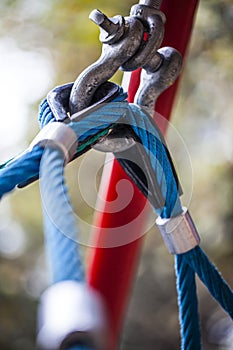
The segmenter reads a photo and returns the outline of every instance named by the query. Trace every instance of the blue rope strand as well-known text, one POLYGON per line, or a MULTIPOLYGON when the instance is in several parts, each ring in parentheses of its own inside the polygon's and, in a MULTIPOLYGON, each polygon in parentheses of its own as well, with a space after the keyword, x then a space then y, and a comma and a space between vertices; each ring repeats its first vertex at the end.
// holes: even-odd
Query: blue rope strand
POLYGON ((194 295, 194 287, 196 290, 195 281, 195 272, 207 288, 211 294, 227 313, 233 319, 233 293, 214 265, 209 260, 201 248, 199 246, 186 253, 175 256, 176 265, 178 301, 180 313, 181 336, 182 340, 182 349, 186 350, 197 349, 201 348, 197 341, 198 333, 200 333, 198 319, 194 317, 195 313, 191 311, 193 307, 197 308, 197 303, 196 298, 194 295))
POLYGON ((42 128, 49 123, 56 120, 52 112, 48 103, 47 99, 44 99, 41 103, 39 107, 38 120, 40 127, 41 128, 42 128))
POLYGON ((19 184, 27 181, 33 178, 38 175, 39 166, 40 162, 44 149, 36 145, 31 152, 27 152, 9 163, 5 167, 0 170, 0 198, 5 194, 11 191, 19 184))
MULTIPOLYGON (((173 175, 170 162, 167 157, 165 149, 158 130, 154 128, 153 121, 147 117, 132 104, 124 121, 132 127, 135 133, 141 141, 150 159, 151 164, 155 172, 165 199, 165 204, 162 210, 159 208, 154 208, 158 214, 165 218, 179 215, 182 211, 181 205, 179 199, 177 184, 173 175), (153 154, 152 150, 155 150, 156 155, 153 154), (148 130, 153 130, 153 133, 148 132, 148 130)), ((185 350, 201 349, 201 345, 199 321, 197 297, 194 271, 186 264, 183 263, 178 266, 177 270, 178 282, 177 286, 180 311, 181 334, 182 342, 182 349, 185 350), (185 268, 185 273, 181 270, 185 268)), ((78 123, 74 127, 79 128, 78 123)))
POLYGON ((78 236, 74 214, 69 201, 67 190, 64 181, 64 162, 63 155, 59 150, 46 148, 41 160, 40 173, 40 182, 41 196, 43 208, 46 242, 47 255, 51 266, 52 284, 66 280, 84 281, 84 271, 79 253, 77 239, 78 241, 78 236))
MULTIPOLYGON (((182 212, 178 191, 177 184, 172 171, 170 161, 167 156, 165 148, 162 143, 161 136, 152 120, 142 111, 133 105, 130 105, 126 102, 112 102, 104 105, 99 109, 91 113, 77 123, 72 121, 69 125, 75 132, 79 141, 91 140, 98 133, 115 123, 119 122, 120 118, 127 124, 131 126, 135 133, 141 140, 151 161, 152 166, 158 179, 158 182, 161 186, 165 204, 163 208, 155 208, 158 215, 165 217, 169 214, 173 216, 177 215, 182 212), (153 129, 153 134, 147 131, 153 129)), ((26 171, 20 174, 26 176, 18 181, 18 170, 12 167, 13 163, 0 171, 1 178, 4 182, 6 174, 11 176, 17 172, 16 180, 7 178, 4 185, 0 183, 0 194, 8 192, 8 190, 5 186, 10 184, 12 189, 19 183, 38 175, 40 158, 43 151, 40 151, 39 156, 35 165, 32 158, 30 163, 25 163, 26 159, 20 157, 18 165, 19 173, 22 168, 26 171)), ((52 121, 51 116, 51 112, 47 105, 47 101, 41 104, 46 118, 39 117, 42 120, 48 120, 52 121)), ((25 156, 30 160, 30 152, 25 156)))
MULTIPOLYGON (((52 283, 58 283, 63 281, 70 280, 85 283, 84 270, 77 241, 78 236, 74 214, 70 204, 66 186, 64 182, 64 155, 60 150, 56 149, 46 148, 42 157, 40 165, 40 186, 44 220, 44 228, 47 256, 50 268, 52 283)), ((68 350, 91 350, 88 346, 74 345, 68 350)))
POLYGON ((138 136, 142 143, 150 160, 153 169, 156 175, 158 183, 162 192, 164 200, 164 204, 163 208, 154 208, 157 214, 158 215, 164 218, 176 216, 182 213, 182 208, 179 195, 178 185, 174 176, 172 167, 165 147, 163 138, 152 118, 151 118, 135 105, 131 104, 128 116, 128 121, 136 135, 138 136))
MULTIPOLYGON (((97 111, 92 113, 77 123, 70 123, 70 125, 76 132, 78 138, 84 141, 110 125, 119 121, 119 117, 129 124, 137 135, 141 140, 150 158, 152 166, 155 172, 165 200, 165 204, 163 208, 155 208, 158 215, 167 218, 174 216, 179 215, 181 211, 181 207, 179 199, 177 185, 173 175, 170 163, 168 159, 158 131, 153 129, 155 125, 146 116, 135 107, 126 103, 114 104, 109 103, 97 111), (153 130, 153 135, 149 134, 147 130, 153 130), (102 121, 97 123, 98 119, 102 121)), ((180 312, 180 318, 182 327, 182 348, 186 350, 197 349, 201 348, 200 339, 196 295, 196 290, 194 274, 196 272, 215 298, 232 317, 232 292, 215 268, 209 261, 199 247, 189 252, 176 257, 177 287, 179 296, 180 312)), ((35 147, 31 153, 26 153, 19 158, 3 166, 0 172, 0 196, 13 189, 17 184, 38 175, 39 164, 43 151, 40 147, 35 147)), ((41 114, 40 118, 42 125, 54 120, 46 100, 41 107, 41 114)), ((53 255, 54 250, 52 247, 51 251, 53 255)), ((58 278, 66 278, 67 275, 58 278)), ((56 256, 54 260, 59 259, 56 256)), ((81 278, 76 276, 73 278, 81 278)))
POLYGON ((182 259, 196 272, 200 279, 208 289, 210 293, 222 307, 229 315, 233 320, 233 292, 227 284, 217 269, 214 264, 212 264, 203 251, 198 245, 197 247, 193 249, 186 253, 182 254, 182 259))
POLYGON ((162 137, 152 119, 143 111, 134 105, 126 103, 115 103, 117 102, 107 104, 101 107, 101 112, 98 110, 91 113, 83 120, 77 123, 72 121, 69 125, 75 132, 79 140, 86 139, 103 129, 111 123, 123 123, 130 126, 141 141, 150 159, 150 161, 155 173, 163 195, 165 205, 161 208, 154 208, 157 214, 163 217, 179 215, 182 211, 181 204, 179 198, 178 188, 167 153, 162 137), (101 113, 101 118, 99 117, 101 113))
POLYGON ((175 269, 177 277, 177 291, 178 295, 179 317, 180 322, 181 344, 181 350, 201 350, 201 339, 199 319, 198 312, 198 302, 197 298, 196 287, 195 274, 192 268, 186 263, 181 255, 175 255, 175 269))

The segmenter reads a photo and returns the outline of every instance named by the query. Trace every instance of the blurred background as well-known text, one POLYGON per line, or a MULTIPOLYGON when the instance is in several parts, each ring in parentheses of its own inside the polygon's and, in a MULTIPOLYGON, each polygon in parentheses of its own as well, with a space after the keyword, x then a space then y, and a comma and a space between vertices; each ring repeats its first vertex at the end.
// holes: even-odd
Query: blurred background
MULTIPOLYGON (((233 0, 201 0, 184 73, 173 115, 172 124, 167 137, 170 149, 177 165, 185 194, 183 204, 188 205, 201 236, 203 248, 218 267, 229 284, 233 287, 233 184, 232 129, 233 98, 233 0), (187 147, 184 152, 183 141, 187 147)), ((130 7, 137 1, 69 0, 0 0, 0 98, 1 104, 0 151, 0 162, 4 161, 23 150, 38 132, 37 115, 38 105, 47 92, 56 85, 75 80, 80 72, 99 57, 101 49, 98 39, 98 28, 87 19, 92 9, 98 8, 110 16, 117 14, 128 15, 130 7)), ((36 183, 3 198, 0 208, 0 350, 35 349, 36 311, 38 298, 48 283, 44 253, 42 220, 38 184, 36 183)), ((169 255, 156 229, 152 228, 147 234, 134 287, 121 338, 121 350, 178 349, 180 343, 173 258, 169 255)), ((233 332, 231 322, 199 282, 198 288, 204 350, 233 349, 233 332)), ((84 221, 91 224, 93 209, 84 199, 78 188, 77 174, 82 158, 67 167, 67 177, 75 210, 84 221)), ((102 154, 93 151, 89 163, 101 169, 104 159, 102 154)), ((113 79, 119 83, 123 74, 119 73, 113 79)), ((95 180, 87 176, 87 180, 98 181, 101 171, 95 180)), ((85 226, 81 234, 86 237, 85 226)))

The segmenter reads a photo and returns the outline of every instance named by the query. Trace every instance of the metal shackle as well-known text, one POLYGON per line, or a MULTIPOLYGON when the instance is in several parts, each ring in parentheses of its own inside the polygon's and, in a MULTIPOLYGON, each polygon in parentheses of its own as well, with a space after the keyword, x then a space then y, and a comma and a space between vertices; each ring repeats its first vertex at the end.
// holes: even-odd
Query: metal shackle
POLYGON ((161 0, 140 0, 139 4, 133 6, 129 17, 116 16, 112 18, 109 18, 99 10, 92 11, 89 18, 100 27, 100 40, 103 44, 101 56, 97 61, 83 71, 76 80, 70 94, 69 108, 71 115, 91 105, 94 94, 98 87, 112 77, 119 68, 127 71, 131 71, 144 66, 149 70, 151 59, 158 67, 161 62, 161 58, 157 51, 161 44, 164 34, 165 15, 159 9, 161 4, 161 0))
POLYGON ((105 313, 102 300, 97 292, 82 283, 74 281, 64 281, 53 285, 47 289, 41 297, 41 301, 39 306, 37 346, 38 350, 64 350, 73 345, 85 345, 97 350, 108 350, 109 347, 105 313))
MULTIPOLYGON (((135 55, 132 57, 125 63, 120 68, 125 71, 132 71, 144 66, 153 59, 157 58, 157 66, 160 62, 160 58, 158 54, 157 56, 157 51, 161 45, 164 37, 164 26, 166 19, 164 14, 159 10, 157 6, 155 7, 152 2, 149 6, 145 4, 144 5, 145 1, 140 1, 140 3, 131 7, 130 16, 138 19, 142 22, 145 29, 145 37, 135 55)), ((148 0, 147 3, 151 3, 148 0)))
POLYGON ((160 55, 162 63, 160 65, 156 70, 156 61, 153 66, 153 61, 151 61, 149 69, 143 69, 141 73, 141 81, 135 97, 135 103, 145 107, 148 111, 150 115, 153 115, 156 102, 158 98, 161 94, 164 91, 174 83, 178 77, 181 71, 182 67, 182 57, 180 53, 175 49, 171 47, 164 47, 158 50, 158 54, 160 55))
MULTIPOLYGON (((73 86, 70 96, 70 104, 69 106, 71 115, 89 106, 90 105, 95 92, 99 86, 111 78, 119 68, 122 65, 131 57, 135 54, 142 41, 144 32, 143 24, 137 18, 131 17, 125 17, 122 22, 123 30, 123 34, 118 41, 111 44, 103 44, 102 53, 99 59, 94 63, 83 71, 76 80, 73 86)), ((92 19, 96 20, 96 16, 95 18, 92 11, 92 19)), ((99 24, 99 20, 98 18, 97 24, 99 24)))

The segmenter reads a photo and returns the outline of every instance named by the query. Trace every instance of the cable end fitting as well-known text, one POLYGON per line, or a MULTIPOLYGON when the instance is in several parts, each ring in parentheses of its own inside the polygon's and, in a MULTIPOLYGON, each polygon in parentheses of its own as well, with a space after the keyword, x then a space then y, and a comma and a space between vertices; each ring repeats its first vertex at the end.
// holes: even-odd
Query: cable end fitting
POLYGON ((158 227, 166 245, 168 249, 171 254, 181 254, 186 252, 196 247, 200 242, 200 238, 197 231, 192 219, 187 209, 188 208, 183 207, 183 211, 180 215, 168 219, 164 219, 160 217, 157 218, 156 223, 158 227))
POLYGON ((108 345, 108 340, 107 323, 103 301, 99 294, 89 286, 77 281, 69 280, 57 283, 49 287, 42 295, 39 307, 38 322, 38 327, 37 346, 38 350, 62 350, 67 349, 75 345, 80 345, 92 348, 98 350, 105 350, 109 349, 108 345))
POLYGON ((55 147, 60 149, 64 153, 65 163, 68 163, 72 159, 76 152, 78 146, 77 137, 74 131, 67 125, 62 123, 56 122, 51 122, 44 127, 38 134, 29 146, 29 150, 36 146, 47 147, 55 147))

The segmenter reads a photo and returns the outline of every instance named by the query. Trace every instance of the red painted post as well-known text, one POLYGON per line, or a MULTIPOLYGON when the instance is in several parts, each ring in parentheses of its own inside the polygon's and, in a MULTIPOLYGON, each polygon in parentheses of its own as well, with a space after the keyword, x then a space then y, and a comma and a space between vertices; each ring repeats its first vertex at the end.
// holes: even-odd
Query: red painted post
MULTIPOLYGON (((105 207, 97 210, 94 221, 96 241, 100 245, 93 249, 88 271, 88 282, 103 295, 107 305, 112 333, 112 345, 111 350, 115 349, 117 344, 118 338, 132 283, 134 279, 139 255, 142 246, 146 215, 140 221, 134 220, 135 216, 139 215, 146 205, 146 200, 136 187, 132 184, 133 187, 120 193, 118 197, 130 195, 132 188, 134 192, 131 202, 125 206, 125 208, 117 212, 112 212, 109 208, 111 201, 115 201, 117 197, 116 188, 117 183, 123 179, 130 181, 130 180, 115 159, 110 165, 110 171, 104 170, 104 185, 102 182, 102 186, 101 194, 104 198, 106 202, 105 207), (112 231, 115 227, 114 235, 119 235, 119 239, 113 239, 112 231), (130 235, 129 241, 121 239, 125 236, 130 235)), ((172 46, 179 50, 184 57, 189 43, 195 14, 198 4, 198 0, 163 0, 161 10, 165 13, 167 20, 165 30, 165 37, 162 46, 172 46)), ((169 119, 177 90, 178 82, 164 93, 159 99, 156 106, 156 110, 167 119, 169 119)), ((140 80, 140 70, 132 72, 129 88, 129 101, 132 102, 140 80)))

